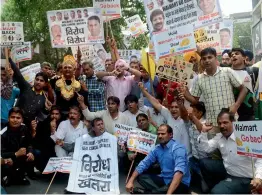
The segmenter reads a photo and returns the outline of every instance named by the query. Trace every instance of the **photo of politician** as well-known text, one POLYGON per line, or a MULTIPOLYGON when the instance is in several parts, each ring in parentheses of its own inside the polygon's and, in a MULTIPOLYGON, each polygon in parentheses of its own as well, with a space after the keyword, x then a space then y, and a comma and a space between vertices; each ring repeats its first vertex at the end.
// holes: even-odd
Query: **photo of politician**
POLYGON ((152 11, 150 16, 150 20, 152 24, 153 30, 153 32, 159 32, 163 30, 164 28, 164 21, 165 23, 164 19, 165 19, 163 11, 159 9, 156 9, 152 11))
POLYGON ((202 16, 207 15, 212 13, 217 12, 217 4, 216 0, 197 0, 198 7, 200 8, 199 12, 199 16, 202 16))
POLYGON ((94 36, 95 37, 100 35, 101 31, 101 26, 100 22, 101 22, 99 17, 95 15, 91 16, 88 19, 88 30, 90 34, 90 36, 94 36))

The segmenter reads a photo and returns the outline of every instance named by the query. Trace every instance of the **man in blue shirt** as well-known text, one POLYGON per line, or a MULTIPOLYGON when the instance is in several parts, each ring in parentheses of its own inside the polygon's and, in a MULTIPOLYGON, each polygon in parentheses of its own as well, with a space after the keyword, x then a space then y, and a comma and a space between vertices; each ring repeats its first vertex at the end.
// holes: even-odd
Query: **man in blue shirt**
POLYGON ((186 150, 184 146, 177 143, 173 138, 173 129, 169 125, 163 124, 158 128, 158 139, 160 144, 156 146, 154 150, 152 150, 144 160, 139 163, 128 182, 126 186, 126 190, 131 193, 164 194, 185 194, 189 193, 189 186, 191 177, 189 171, 187 158, 187 154, 186 150), (161 168, 161 175, 147 174, 141 174, 157 161, 161 168), (145 189, 135 188, 134 190, 134 181, 138 176, 138 183, 145 189))

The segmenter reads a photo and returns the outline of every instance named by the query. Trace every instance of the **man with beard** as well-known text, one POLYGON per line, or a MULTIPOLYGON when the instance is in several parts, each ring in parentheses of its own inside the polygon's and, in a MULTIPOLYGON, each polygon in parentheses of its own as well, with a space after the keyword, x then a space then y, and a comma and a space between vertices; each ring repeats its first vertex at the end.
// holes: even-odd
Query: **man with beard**
POLYGON ((9 61, 11 65, 11 67, 14 73, 14 79, 17 81, 20 92, 19 98, 16 104, 16 106, 20 108, 23 111, 24 115, 24 123, 25 123, 27 127, 31 127, 31 121, 36 119, 36 117, 39 121, 43 121, 48 113, 52 105, 52 104, 45 96, 43 90, 46 85, 48 82, 48 76, 41 72, 36 74, 33 87, 31 87, 29 83, 25 80, 19 69, 9 56, 9 61))
POLYGON ((150 20, 152 24, 153 28, 153 32, 159 32, 163 30, 164 28, 164 14, 162 10, 158 9, 157 9, 153 11, 152 12, 150 16, 150 20))
MULTIPOLYGON (((245 98, 245 99, 240 106, 238 110, 238 114, 239 116, 238 120, 241 121, 246 121, 255 120, 255 116, 254 99, 253 101, 254 94, 254 90, 255 86, 258 76, 258 68, 254 67, 246 67, 245 61, 246 57, 244 52, 242 49, 238 48, 233 48, 230 54, 231 59, 232 63, 232 68, 237 75, 238 75, 241 80, 241 81, 248 90, 248 92, 245 98)), ((237 99, 239 95, 239 90, 235 89, 234 90, 235 99, 237 99)))
POLYGON ((76 106, 72 106, 69 110, 69 115, 68 120, 61 122, 57 129, 57 130, 51 137, 55 142, 56 143, 55 147, 55 151, 58 158, 59 157, 73 156, 75 140, 83 135, 88 133, 87 129, 83 122, 81 120, 81 112, 80 108, 76 106))
POLYGON ((188 153, 188 157, 190 157, 191 153, 191 149, 189 140, 189 136, 187 132, 186 127, 183 120, 180 116, 180 107, 177 100, 175 100, 171 103, 170 110, 167 108, 161 105, 158 100, 153 97, 153 96, 149 94, 145 88, 142 83, 139 83, 140 88, 142 92, 144 95, 157 111, 166 119, 167 123, 171 126, 174 131, 173 138, 175 140, 179 143, 184 144, 186 148, 188 153))
POLYGON ((39 121, 34 120, 31 122, 32 132, 34 151, 36 166, 37 169, 42 172, 44 169, 50 157, 55 157, 55 152, 54 150, 55 144, 51 138, 49 136, 54 135, 59 125, 62 120, 61 116, 61 112, 60 108, 56 106, 51 106, 50 116, 48 117, 43 121, 37 122, 39 121))
POLYGON ((155 147, 147 156, 144 160, 139 163, 128 182, 126 185, 127 192, 143 194, 143 193, 148 194, 188 194, 189 190, 190 178, 191 180, 190 173, 188 167, 187 156, 185 147, 172 139, 173 135, 173 129, 168 125, 161 125, 158 129, 157 133, 158 135, 158 139, 160 144, 155 147), (161 174, 141 174, 145 171, 155 162, 159 162, 161 169, 161 174), (138 183, 145 189, 138 188, 134 188, 134 181, 138 176, 138 183))
POLYGON ((186 100, 187 100, 192 104, 197 104, 201 95, 206 108, 206 121, 213 124, 213 129, 209 133, 209 138, 213 138, 215 134, 219 132, 216 118, 218 114, 222 108, 230 108, 230 111, 235 114, 241 104, 244 100, 247 93, 247 89, 242 83, 238 76, 232 69, 228 68, 224 68, 217 66, 217 56, 215 48, 206 48, 201 51, 201 60, 205 69, 204 73, 198 75, 198 77, 195 83, 192 88, 191 93, 183 88, 180 88, 180 90, 184 95, 186 100), (240 92, 238 97, 236 101, 235 100, 233 92, 233 87, 238 89, 240 92))
POLYGON ((31 143, 31 137, 30 132, 25 125, 22 125, 23 119, 24 114, 23 114, 22 110, 17 107, 13 107, 9 112, 7 129, 1 136, 1 157, 6 158, 11 158, 14 165, 5 167, 5 172, 7 173, 7 177, 3 183, 6 185, 10 185, 12 183, 16 183, 25 185, 29 185, 30 183, 25 176, 25 171, 31 179, 35 179, 34 166, 34 160, 33 149, 31 143))
POLYGON ((222 155, 222 160, 215 160, 207 158, 200 160, 200 165, 202 173, 206 182, 211 190, 211 194, 247 194, 254 193, 258 193, 258 190, 262 188, 262 163, 261 159, 254 159, 256 169, 253 177, 252 171, 251 157, 237 155, 237 149, 236 138, 233 129, 234 115, 230 114, 229 109, 222 109, 217 118, 217 122, 221 133, 219 133, 212 139, 208 141, 207 134, 208 128, 202 129, 202 132, 199 137, 200 147, 201 150, 209 153, 215 150, 215 149, 219 149, 222 155), (249 189, 251 184, 251 190, 249 189))
POLYGON ((126 96, 130 94, 132 86, 136 79, 141 77, 141 73, 139 71, 129 67, 128 65, 124 60, 120 59, 115 63, 115 70, 112 72, 98 72, 97 71, 96 76, 106 82, 107 88, 106 86, 106 91, 107 97, 114 96, 119 98, 120 100, 120 111, 124 111, 125 110, 124 99, 126 96), (129 72, 136 76, 125 76, 127 70, 127 72, 129 72))
POLYGON ((222 64, 219 66, 224 67, 231 67, 232 61, 231 63, 230 55, 229 57, 230 50, 224 50, 222 54, 222 64))
POLYGON ((83 96, 79 96, 78 99, 80 106, 80 107, 82 110, 83 114, 87 121, 88 120, 93 120, 96 118, 102 118, 104 122, 107 132, 111 134, 114 134, 114 124, 117 123, 127 125, 129 125, 129 119, 121 112, 119 110, 120 101, 119 98, 112 96, 107 99, 107 110, 105 110, 94 112, 90 112, 87 106, 85 105, 83 96))
POLYGON ((53 39, 53 44, 56 45, 62 45, 64 44, 64 40, 60 39, 62 38, 62 34, 61 27, 58 25, 56 24, 51 27, 51 32, 53 39))

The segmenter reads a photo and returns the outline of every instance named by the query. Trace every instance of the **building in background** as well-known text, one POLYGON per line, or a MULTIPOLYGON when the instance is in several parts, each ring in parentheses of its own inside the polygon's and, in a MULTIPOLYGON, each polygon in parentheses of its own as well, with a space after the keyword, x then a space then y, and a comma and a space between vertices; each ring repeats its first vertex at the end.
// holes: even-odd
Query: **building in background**
POLYGON ((253 19, 252 26, 252 30, 253 48, 254 52, 256 61, 262 60, 262 0, 252 0, 252 9, 253 7, 252 16, 252 21, 253 19))

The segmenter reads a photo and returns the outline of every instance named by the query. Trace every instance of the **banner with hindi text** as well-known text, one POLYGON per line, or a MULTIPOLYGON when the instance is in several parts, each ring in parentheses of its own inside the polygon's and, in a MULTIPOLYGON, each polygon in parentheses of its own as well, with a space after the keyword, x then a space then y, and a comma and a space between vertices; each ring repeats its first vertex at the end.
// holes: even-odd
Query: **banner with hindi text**
POLYGON ((132 36, 137 37, 141 34, 143 34, 145 32, 145 28, 143 23, 139 15, 137 14, 133 16, 126 19, 125 20, 127 24, 128 28, 131 33, 132 36))
POLYGON ((77 193, 98 194, 119 194, 119 174, 118 169, 117 146, 117 138, 114 136, 106 132, 103 133, 103 134, 97 137, 92 137, 88 134, 84 135, 76 140, 75 145, 73 157, 74 160, 72 165, 69 179, 67 189, 68 191, 77 193))
POLYGON ((51 157, 48 162, 42 174, 48 174, 56 172, 66 173, 70 173, 72 162, 72 157, 60 157, 62 158, 56 157, 51 157))
POLYGON ((31 60, 32 58, 32 53, 31 42, 24 42, 24 44, 23 45, 19 45, 12 47, 11 51, 11 55, 14 62, 16 63, 24 61, 31 60))
POLYGON ((103 26, 102 13, 100 8, 91 8, 88 7, 84 8, 80 8, 60 10, 56 10, 48 11, 47 14, 48 21, 51 40, 52 48, 64 48, 70 46, 76 46, 80 45, 89 44, 104 43, 104 33, 103 26))

